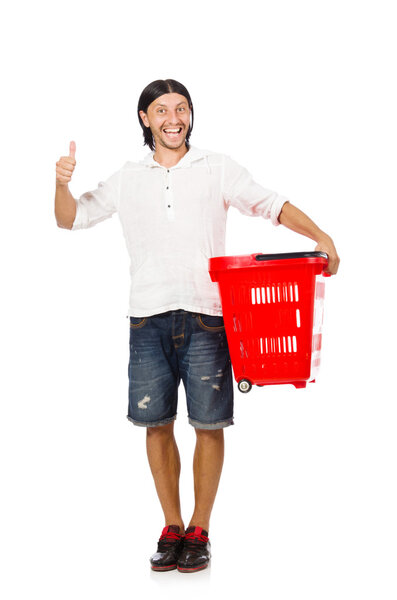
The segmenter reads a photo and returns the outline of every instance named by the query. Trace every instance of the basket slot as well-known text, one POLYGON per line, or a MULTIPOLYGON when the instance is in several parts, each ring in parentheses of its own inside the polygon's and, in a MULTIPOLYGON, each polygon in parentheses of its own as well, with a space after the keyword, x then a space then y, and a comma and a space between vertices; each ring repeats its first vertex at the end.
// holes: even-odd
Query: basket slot
POLYGON ((240 350, 241 358, 244 359, 248 358, 248 353, 244 346, 243 342, 244 341, 240 340, 240 350))
POLYGON ((235 332, 241 332, 241 324, 240 320, 236 314, 233 314, 233 328, 235 332))
POLYGON ((315 291, 316 298, 323 299, 324 299, 325 293, 325 283, 319 279, 317 276, 316 289, 316 293, 315 291))
POLYGON ((298 351, 297 344, 297 340, 296 336, 278 336, 272 337, 259 338, 260 350, 261 354, 273 355, 277 355, 296 354, 298 351))
POLYGON ((251 301, 252 305, 259 304, 273 304, 283 302, 299 302, 299 289, 297 284, 289 283, 283 283, 251 288, 251 301))
POLYGON ((312 351, 320 351, 321 349, 322 338, 322 334, 315 334, 314 336, 313 334, 312 345, 312 351))

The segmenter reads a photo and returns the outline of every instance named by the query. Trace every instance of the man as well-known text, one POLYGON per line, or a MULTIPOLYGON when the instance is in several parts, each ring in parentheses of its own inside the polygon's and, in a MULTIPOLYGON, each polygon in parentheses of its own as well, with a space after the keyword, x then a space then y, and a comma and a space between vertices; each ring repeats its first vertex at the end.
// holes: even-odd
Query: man
POLYGON ((246 170, 228 156, 190 146, 189 141, 193 126, 193 105, 187 89, 176 80, 155 80, 143 90, 138 103, 138 118, 151 153, 139 162, 128 162, 96 189, 75 200, 67 187, 75 167, 76 144, 71 141, 69 156, 61 157, 56 166, 55 214, 58 226, 74 230, 90 227, 118 212, 131 259, 129 393, 128 419, 136 426, 146 426, 147 454, 156 489, 165 516, 165 526, 159 539, 157 551, 150 559, 152 570, 163 571, 177 568, 183 572, 194 572, 207 567, 210 559, 209 524, 222 469, 224 454, 224 428, 233 424, 233 383, 231 365, 217 285, 211 281, 208 271, 208 258, 224 255, 226 217, 229 206, 235 206, 244 214, 270 219, 275 226, 281 224, 316 241, 317 249, 329 255, 328 272, 337 273, 339 259, 331 238, 285 198, 260 186, 246 170), (195 506, 187 530, 182 519, 179 492, 180 458, 173 431, 180 378, 185 386, 189 423, 195 428, 196 440, 193 469, 194 475, 195 506))

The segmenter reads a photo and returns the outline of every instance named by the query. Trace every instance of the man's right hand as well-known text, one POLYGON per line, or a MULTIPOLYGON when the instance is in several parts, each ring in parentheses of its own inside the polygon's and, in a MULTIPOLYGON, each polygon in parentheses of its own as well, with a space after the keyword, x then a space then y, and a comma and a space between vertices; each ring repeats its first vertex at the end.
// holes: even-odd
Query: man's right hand
POLYGON ((71 140, 69 148, 69 156, 62 156, 56 164, 56 186, 67 186, 70 181, 76 164, 75 155, 76 149, 76 145, 74 141, 71 140))

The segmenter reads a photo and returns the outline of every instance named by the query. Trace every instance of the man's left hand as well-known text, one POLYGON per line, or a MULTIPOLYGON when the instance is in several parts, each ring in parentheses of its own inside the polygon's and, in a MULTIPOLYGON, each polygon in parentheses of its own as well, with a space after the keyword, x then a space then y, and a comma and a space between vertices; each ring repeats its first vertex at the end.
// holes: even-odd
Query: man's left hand
POLYGON ((333 275, 337 273, 339 266, 340 260, 333 242, 329 236, 325 235, 323 238, 319 239, 315 251, 319 251, 324 252, 328 255, 328 265, 325 270, 325 274, 326 273, 333 275))

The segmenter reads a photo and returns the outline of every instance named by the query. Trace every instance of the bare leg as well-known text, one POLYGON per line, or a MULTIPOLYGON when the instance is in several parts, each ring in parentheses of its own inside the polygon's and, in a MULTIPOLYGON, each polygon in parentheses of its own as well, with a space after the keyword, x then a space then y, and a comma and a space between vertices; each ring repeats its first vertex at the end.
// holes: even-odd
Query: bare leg
POLYGON ((156 427, 147 427, 147 432, 146 441, 148 458, 156 489, 164 513, 165 521, 165 525, 175 524, 180 526, 182 536, 185 531, 181 513, 179 490, 179 481, 181 465, 179 453, 174 434, 174 422, 169 424, 156 427))
POLYGON ((197 437, 193 463, 194 480, 195 502, 194 512, 190 521, 189 526, 200 526, 208 532, 211 512, 213 507, 223 466, 224 454, 224 434, 223 429, 209 430, 196 428, 196 435, 197 437))

